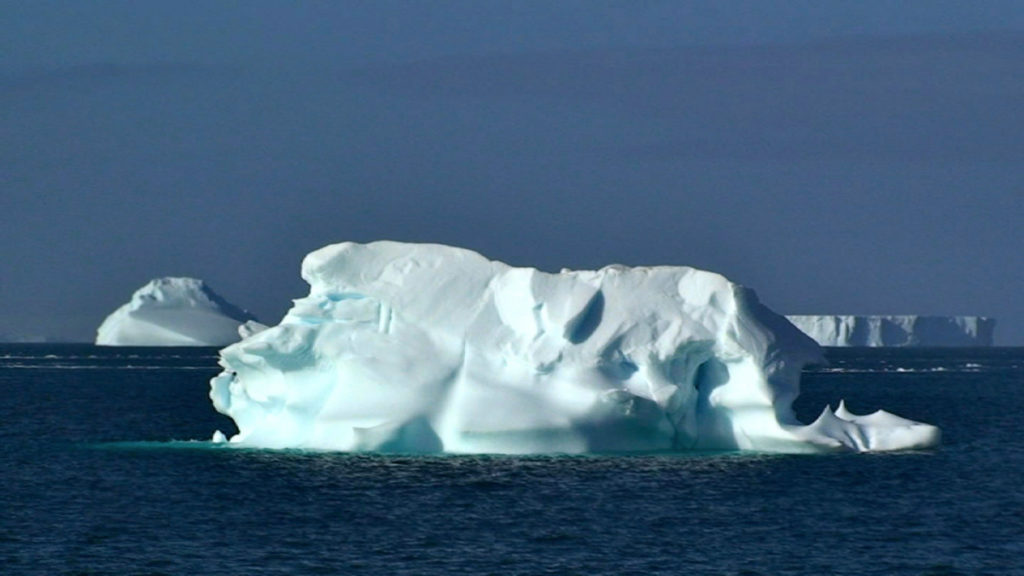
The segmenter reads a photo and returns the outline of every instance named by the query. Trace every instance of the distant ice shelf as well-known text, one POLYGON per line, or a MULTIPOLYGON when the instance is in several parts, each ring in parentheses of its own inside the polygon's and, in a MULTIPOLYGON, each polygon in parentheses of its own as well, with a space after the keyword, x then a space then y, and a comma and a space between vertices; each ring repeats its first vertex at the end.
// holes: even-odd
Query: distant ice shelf
POLYGON ((222 346, 236 342, 243 337, 258 330, 260 326, 254 316, 223 299, 199 279, 182 277, 167 277, 152 280, 133 294, 129 302, 120 307, 106 318, 97 331, 96 344, 108 346, 222 346))
POLYGON ((49 343, 60 342, 60 339, 48 336, 38 335, 25 335, 21 334, 15 335, 0 333, 0 343, 11 343, 26 344, 49 343))
POLYGON ((882 315, 866 316, 844 315, 786 315, 787 319, 822 346, 843 347, 862 346, 866 347, 989 346, 993 345, 994 319, 976 316, 948 316, 882 315))
POLYGON ((820 346, 759 302, 753 291, 714 273, 681 266, 637 267, 614 265, 594 271, 564 271, 556 275, 529 268, 515 268, 464 249, 440 245, 376 242, 335 244, 313 252, 304 259, 301 276, 311 285, 309 295, 296 301, 279 325, 252 332, 245 340, 221 350, 222 373, 211 380, 210 396, 216 410, 234 419, 239 431, 231 437, 217 431, 213 440, 248 447, 367 451, 475 453, 568 453, 735 449, 779 452, 870 451, 922 448, 938 444, 939 428, 879 411, 865 417, 852 414, 843 406, 825 407, 817 421, 806 425, 797 419, 791 405, 799 393, 802 366, 822 360, 820 346))

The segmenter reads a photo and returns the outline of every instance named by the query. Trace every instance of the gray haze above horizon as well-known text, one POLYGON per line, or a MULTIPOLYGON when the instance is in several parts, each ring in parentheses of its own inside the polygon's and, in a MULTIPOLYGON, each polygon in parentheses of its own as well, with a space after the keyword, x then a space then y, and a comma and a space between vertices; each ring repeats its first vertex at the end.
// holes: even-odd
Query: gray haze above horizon
POLYGON ((573 1, 186 2, 0 2, 0 247, 0 335, 91 341, 100 322, 150 278, 180 275, 202 278, 227 299, 273 324, 306 289, 298 270, 304 254, 333 242, 387 239, 445 243, 474 249, 491 258, 547 270, 593 268, 612 263, 688 265, 713 270, 754 288, 777 313, 979 315, 997 317, 997 344, 1024 346, 1024 3, 1016 1, 933 2, 573 1))

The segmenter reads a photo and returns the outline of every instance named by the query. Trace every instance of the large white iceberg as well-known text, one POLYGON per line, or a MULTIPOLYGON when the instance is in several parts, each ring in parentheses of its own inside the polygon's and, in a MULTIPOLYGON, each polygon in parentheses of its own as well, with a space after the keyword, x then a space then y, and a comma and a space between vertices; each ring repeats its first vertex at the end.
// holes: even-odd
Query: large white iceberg
POLYGON ((198 279, 181 277, 166 277, 152 280, 133 294, 129 302, 120 307, 106 318, 97 331, 96 344, 110 346, 223 346, 237 341, 242 337, 240 333, 259 325, 251 314, 229 303, 198 279))
POLYGON ((822 346, 853 346, 882 347, 929 346, 992 346, 995 319, 975 316, 927 316, 905 315, 873 316, 831 315, 787 315, 787 319, 822 346))
POLYGON ((608 267, 595 271, 568 271, 552 274, 491 261, 472 251, 445 246, 378 242, 366 245, 346 243, 329 246, 307 255, 301 273, 311 288, 277 325, 221 350, 222 373, 210 382, 214 408, 234 419, 240 432, 229 441, 252 447, 464 453, 561 453, 741 449, 793 452, 844 450, 870 451, 928 447, 939 443, 939 429, 882 412, 863 417, 827 408, 810 426, 798 422, 791 409, 804 363, 821 361, 820 348, 783 318, 761 305, 753 292, 716 274, 685 267, 608 267))

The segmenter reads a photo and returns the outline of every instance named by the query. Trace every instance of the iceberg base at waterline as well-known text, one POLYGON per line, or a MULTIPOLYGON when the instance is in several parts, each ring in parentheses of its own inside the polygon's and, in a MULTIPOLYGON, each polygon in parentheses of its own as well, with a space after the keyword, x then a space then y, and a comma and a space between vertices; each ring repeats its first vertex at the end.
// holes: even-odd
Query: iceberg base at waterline
POLYGON ((880 411, 868 416, 854 416, 842 406, 805 425, 797 420, 792 409, 803 365, 823 361, 819 345, 759 302, 754 292, 719 275, 687 267, 629 267, 614 265, 594 271, 566 271, 556 274, 509 266, 468 250, 440 245, 379 242, 331 244, 306 256, 301 273, 310 286, 309 296, 298 300, 280 323, 221 350, 222 373, 212 379, 210 396, 216 409, 234 420, 240 432, 229 439, 218 430, 214 439, 249 447, 425 453, 590 453, 700 450, 750 450, 780 452, 873 451, 924 448, 939 444, 940 429, 880 411))

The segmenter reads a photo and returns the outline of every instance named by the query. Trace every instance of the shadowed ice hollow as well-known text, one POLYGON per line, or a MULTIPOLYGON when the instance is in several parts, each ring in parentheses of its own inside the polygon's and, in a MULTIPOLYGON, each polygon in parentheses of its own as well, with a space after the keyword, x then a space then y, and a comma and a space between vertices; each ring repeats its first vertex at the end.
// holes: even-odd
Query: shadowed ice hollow
POLYGON ((229 442, 252 447, 456 453, 565 453, 735 449, 788 452, 896 450, 933 446, 939 442, 940 430, 881 411, 865 417, 828 408, 809 426, 797 421, 791 406, 798 393, 802 366, 822 360, 819 345, 759 302, 754 292, 713 273, 686 267, 629 267, 614 265, 595 271, 565 271, 555 274, 498 263, 469 250, 439 245, 376 242, 331 244, 306 256, 301 273, 310 286, 310 295, 297 301, 281 322, 221 351, 222 373, 210 382, 214 408, 234 419, 240 431, 229 442))

